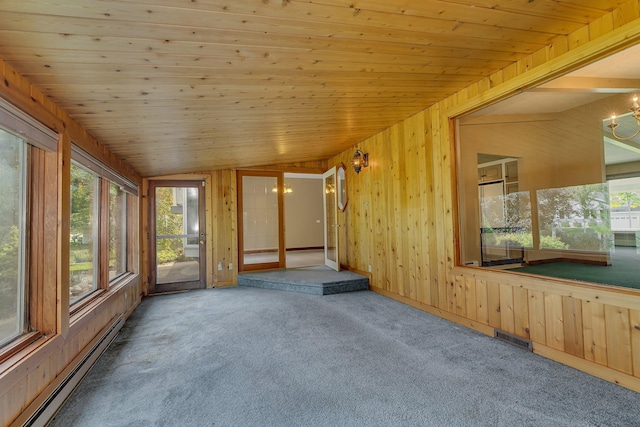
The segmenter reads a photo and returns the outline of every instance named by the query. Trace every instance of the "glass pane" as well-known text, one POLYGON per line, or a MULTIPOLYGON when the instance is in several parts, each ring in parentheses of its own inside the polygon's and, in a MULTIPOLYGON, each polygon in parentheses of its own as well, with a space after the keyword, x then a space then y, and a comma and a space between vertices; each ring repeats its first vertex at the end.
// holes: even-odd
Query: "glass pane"
POLYGON ((71 171, 71 206, 70 229, 70 303, 74 304, 97 289, 97 272, 98 258, 97 254, 98 246, 98 193, 99 177, 72 162, 71 171))
POLYGON ((126 193, 117 185, 110 183, 109 188, 109 281, 126 272, 126 199, 126 193))
POLYGON ((457 125, 457 183, 460 256, 461 264, 514 272, 640 289, 640 136, 638 132, 636 92, 611 89, 597 84, 613 79, 621 57, 634 56, 631 48, 546 83, 539 89, 523 92, 459 118, 457 125), (577 87, 571 83, 588 76, 595 86, 577 87))
POLYGON ((326 223, 327 231, 326 254, 326 258, 337 263, 337 241, 336 226, 337 222, 336 213, 336 191, 335 174, 326 177, 326 185, 325 189, 326 197, 326 223))
POLYGON ((243 190, 243 232, 244 264, 253 264, 279 262, 279 238, 277 177, 243 176, 242 186, 243 190))
POLYGON ((612 249, 613 239, 609 218, 609 204, 608 185, 606 183, 580 186, 576 186, 542 190, 537 191, 540 237, 540 247, 548 249, 583 251, 608 252, 612 249))
POLYGON ((156 187, 156 284, 161 284, 194 281, 200 280, 199 255, 199 238, 198 189, 189 187, 156 187))
POLYGON ((25 206, 25 145, 24 141, 7 132, 0 130, 0 186, 0 346, 24 332, 25 317, 24 286, 24 240, 25 206))

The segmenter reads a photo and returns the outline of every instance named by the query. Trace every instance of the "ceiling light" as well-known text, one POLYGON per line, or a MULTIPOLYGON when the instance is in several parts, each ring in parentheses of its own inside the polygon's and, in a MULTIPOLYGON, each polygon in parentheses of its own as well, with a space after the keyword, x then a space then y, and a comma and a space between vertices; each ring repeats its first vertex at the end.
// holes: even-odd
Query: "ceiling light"
POLYGON ((627 140, 631 139, 640 134, 640 106, 638 102, 638 97, 637 95, 633 97, 632 103, 633 102, 632 106, 629 110, 632 114, 635 119, 638 126, 638 130, 636 132, 629 136, 624 137, 617 134, 615 129, 620 125, 616 120, 616 115, 611 116, 611 122, 608 126, 611 130, 614 137, 619 140, 627 140))

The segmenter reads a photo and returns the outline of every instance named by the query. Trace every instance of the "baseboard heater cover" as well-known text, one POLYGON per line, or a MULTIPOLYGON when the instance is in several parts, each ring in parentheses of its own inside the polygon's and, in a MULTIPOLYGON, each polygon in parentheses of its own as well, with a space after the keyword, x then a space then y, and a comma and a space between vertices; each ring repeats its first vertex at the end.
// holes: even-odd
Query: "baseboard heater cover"
POLYGON ((115 338, 125 322, 124 317, 120 315, 106 332, 93 346, 82 359, 78 365, 68 373, 62 381, 39 407, 34 412, 23 425, 23 427, 45 427, 55 415, 83 378, 89 371, 109 345, 115 338))
POLYGON ((526 339, 498 329, 494 329, 494 337, 509 343, 525 349, 531 352, 533 351, 533 346, 531 341, 526 339))

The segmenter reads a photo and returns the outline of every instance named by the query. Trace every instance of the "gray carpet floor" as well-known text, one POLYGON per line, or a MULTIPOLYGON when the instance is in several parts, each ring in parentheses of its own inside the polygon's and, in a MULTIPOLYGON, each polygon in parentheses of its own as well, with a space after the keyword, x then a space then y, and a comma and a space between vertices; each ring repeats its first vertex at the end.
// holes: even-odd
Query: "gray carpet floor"
POLYGON ((324 296, 261 289, 235 287, 145 298, 118 336, 52 422, 52 426, 466 426, 640 426, 640 394, 596 378, 367 291, 324 296))

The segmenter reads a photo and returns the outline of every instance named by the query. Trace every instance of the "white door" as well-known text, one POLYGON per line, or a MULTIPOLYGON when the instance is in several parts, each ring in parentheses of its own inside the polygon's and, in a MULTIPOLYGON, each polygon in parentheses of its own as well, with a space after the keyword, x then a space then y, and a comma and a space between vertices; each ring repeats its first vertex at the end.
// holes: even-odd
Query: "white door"
POLYGON ((323 183, 324 191, 323 195, 324 217, 324 239, 325 265, 339 272, 338 243, 338 231, 337 214, 338 210, 337 205, 336 167, 334 167, 323 174, 323 183))

